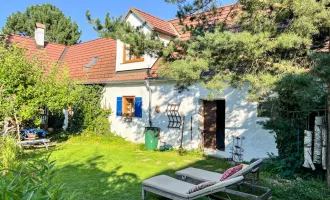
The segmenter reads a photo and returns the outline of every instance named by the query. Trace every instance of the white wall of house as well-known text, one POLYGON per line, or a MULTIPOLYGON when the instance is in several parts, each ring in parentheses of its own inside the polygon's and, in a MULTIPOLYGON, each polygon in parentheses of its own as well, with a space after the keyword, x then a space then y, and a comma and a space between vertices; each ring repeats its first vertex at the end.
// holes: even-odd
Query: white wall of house
MULTIPOLYGON (((161 128, 160 143, 164 142, 179 148, 182 129, 174 129, 168 128, 168 118, 165 111, 169 103, 181 103, 179 113, 185 117, 185 121, 183 143, 183 147, 187 149, 197 149, 202 142, 200 133, 203 129, 203 118, 202 113, 203 99, 207 98, 209 91, 204 88, 200 85, 193 86, 187 91, 180 93, 176 90, 173 83, 156 81, 150 81, 152 92, 151 105, 153 126, 161 128), (192 134, 193 138, 191 141, 191 126, 190 121, 192 116, 193 120, 192 127, 192 134), (160 106, 160 113, 155 112, 155 106, 160 106)), ((273 153, 277 155, 277 152, 274 135, 257 123, 260 120, 257 116, 257 104, 247 101, 247 97, 248 89, 239 90, 237 89, 229 88, 220 95, 214 99, 224 99, 226 103, 225 151, 206 150, 205 153, 221 157, 231 158, 231 151, 233 136, 244 137, 242 149, 244 149, 243 158, 246 161, 256 158, 267 157, 267 153, 273 153)), ((138 143, 144 143, 144 128, 149 126, 148 118, 149 98, 149 94, 144 81, 140 82, 109 84, 105 87, 105 92, 103 101, 106 105, 111 107, 114 111, 109 120, 112 122, 111 129, 119 135, 130 141, 138 143), (142 97, 143 105, 143 114, 142 118, 133 118, 132 122, 125 122, 124 117, 116 116, 116 99, 121 96, 131 96, 142 97)))
MULTIPOLYGON (((157 60, 158 59, 154 56, 146 55, 143 56, 144 60, 145 61, 129 63, 124 63, 123 53, 124 49, 124 43, 117 39, 116 63, 116 72, 123 71, 139 69, 147 69, 152 67, 157 60)), ((133 13, 131 13, 127 16, 126 21, 128 22, 133 26, 137 27, 143 25, 144 21, 140 20, 138 16, 133 13)), ((163 34, 160 34, 160 40, 166 45, 170 42, 172 38, 163 34)), ((152 32, 148 25, 144 25, 143 32, 147 34, 152 32)))

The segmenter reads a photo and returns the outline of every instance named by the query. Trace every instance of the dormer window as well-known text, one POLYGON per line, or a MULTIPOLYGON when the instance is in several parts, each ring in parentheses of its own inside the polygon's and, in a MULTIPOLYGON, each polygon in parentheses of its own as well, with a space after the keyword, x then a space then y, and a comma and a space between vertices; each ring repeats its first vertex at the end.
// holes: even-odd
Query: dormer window
POLYGON ((124 58, 123 61, 125 63, 140 62, 144 61, 144 58, 142 57, 138 57, 134 55, 131 49, 129 44, 124 44, 123 57, 124 58))

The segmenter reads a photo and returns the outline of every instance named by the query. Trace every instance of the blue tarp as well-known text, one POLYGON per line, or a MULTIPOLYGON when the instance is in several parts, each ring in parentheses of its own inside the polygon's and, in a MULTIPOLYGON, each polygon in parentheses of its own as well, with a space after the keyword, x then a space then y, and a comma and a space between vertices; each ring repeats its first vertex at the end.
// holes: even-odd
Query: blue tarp
POLYGON ((46 136, 46 131, 42 129, 26 129, 28 130, 24 130, 23 133, 23 137, 27 138, 27 134, 34 134, 38 135, 39 138, 45 138, 46 136))

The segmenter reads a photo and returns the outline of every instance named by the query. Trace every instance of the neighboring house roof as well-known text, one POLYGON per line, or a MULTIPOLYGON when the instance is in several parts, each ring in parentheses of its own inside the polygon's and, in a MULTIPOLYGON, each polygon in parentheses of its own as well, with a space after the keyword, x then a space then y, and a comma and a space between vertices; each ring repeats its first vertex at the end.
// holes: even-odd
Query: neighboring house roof
POLYGON ((130 12, 132 12, 136 14, 141 20, 145 21, 150 28, 154 30, 162 33, 168 35, 173 36, 177 36, 177 32, 176 31, 172 26, 170 22, 166 21, 140 10, 136 8, 131 8, 127 15, 126 14, 126 18, 130 12))
MULTIPOLYGON (((232 26, 235 21, 235 19, 234 15, 239 11, 241 11, 241 6, 238 4, 232 4, 228 5, 217 8, 218 10, 217 14, 214 16, 210 17, 210 23, 215 22, 221 22, 225 23, 228 27, 232 26)), ((188 15, 183 21, 183 23, 180 23, 180 19, 178 18, 173 19, 168 21, 173 24, 173 26, 179 34, 180 41, 181 40, 187 40, 191 39, 191 33, 188 31, 184 32, 183 29, 186 24, 188 26, 195 25, 199 22, 195 21, 191 21, 190 17, 188 15)))

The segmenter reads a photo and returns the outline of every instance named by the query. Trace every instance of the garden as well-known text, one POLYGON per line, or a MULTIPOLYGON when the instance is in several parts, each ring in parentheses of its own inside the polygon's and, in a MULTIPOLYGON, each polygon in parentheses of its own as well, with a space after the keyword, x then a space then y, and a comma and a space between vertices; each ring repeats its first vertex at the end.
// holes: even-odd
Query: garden
MULTIPOLYGON (((127 142, 121 138, 110 136, 72 136, 62 141, 57 147, 50 150, 31 150, 25 151, 23 161, 28 161, 41 160, 46 163, 45 158, 56 163, 51 173, 55 172, 51 182, 53 185, 61 184, 60 195, 65 199, 108 199, 141 199, 141 185, 142 181, 153 176, 161 174, 174 176, 176 171, 188 167, 193 167, 221 173, 231 166, 233 163, 217 158, 203 156, 201 152, 188 152, 183 155, 174 150, 165 152, 146 150, 144 146, 127 142)), ((271 188, 273 192, 273 199, 317 199, 322 200, 328 199, 330 192, 327 188, 325 183, 319 180, 315 180, 311 177, 297 176, 286 179, 281 178, 275 173, 268 169, 273 167, 271 163, 266 163, 261 170, 261 185, 271 188), (271 178, 273 182, 267 180, 271 178)), ((8 191, 7 195, 17 192, 17 190, 1 190, 1 199, 8 199, 4 196, 8 191)), ((51 186, 46 184, 48 179, 42 174, 40 185, 51 186)), ((158 196, 148 193, 148 199, 164 199, 158 196)), ((15 181, 12 186, 19 183, 15 181)), ((34 197, 31 199, 43 199, 34 197)), ((48 198, 51 199, 61 199, 61 198, 48 198)), ((238 199, 233 196, 232 199, 238 199)))
MULTIPOLYGON (((194 35, 190 41, 175 40, 165 47, 157 35, 145 35, 137 28, 131 26, 121 18, 114 18, 107 14, 103 25, 100 19, 93 19, 88 10, 86 14, 88 21, 101 36, 120 40, 131 45, 131 51, 137 56, 149 53, 164 58, 165 65, 160 67, 161 77, 177 81, 177 90, 184 90, 193 84, 202 82, 205 87, 216 94, 228 86, 239 88, 248 81, 252 85, 248 100, 268 102, 272 104, 269 120, 263 124, 265 129, 274 130, 279 156, 269 155, 261 167, 260 174, 261 185, 272 189, 273 199, 285 200, 306 199, 327 200, 330 196, 330 180, 328 172, 321 165, 314 171, 303 167, 304 157, 303 131, 313 129, 313 118, 320 115, 327 119, 330 100, 329 75, 330 56, 316 51, 324 47, 323 41, 329 41, 329 4, 324 1, 257 1, 241 0, 240 4, 245 5, 241 23, 242 32, 231 32, 221 22, 210 29, 209 22, 204 15, 196 16, 200 23, 195 27, 184 27, 194 35), (207 77, 200 75, 208 72, 207 77)), ((27 59, 25 50, 13 44, 7 44, 5 36, 1 35, 0 46, 0 200, 20 200, 113 199, 140 199, 142 182, 151 177, 162 174, 174 177, 177 170, 192 167, 220 173, 236 164, 229 160, 205 156, 201 150, 190 151, 172 149, 167 151, 147 150, 143 144, 134 144, 126 141, 110 131, 111 123, 108 119, 113 113, 110 108, 102 108, 101 103, 103 84, 86 85, 72 80, 67 67, 56 62, 50 63, 35 55, 31 59, 27 59), (39 113, 46 109, 49 114, 49 123, 52 129, 48 129, 47 137, 55 145, 46 149, 22 149, 22 130, 43 129, 44 122, 39 113), (70 118, 62 116, 70 110, 70 118)), ((166 0, 166 2, 179 5, 179 20, 205 9, 211 10, 210 1, 196 0, 190 5, 180 0, 166 0)), ((76 44, 80 35, 80 33, 70 41, 61 41, 65 44, 76 44)), ((150 199, 163 199, 162 197, 148 193, 150 199)), ((16 15, 21 18, 16 22, 22 22, 25 15, 16 15)), ((56 38, 54 42, 59 42, 61 38, 56 38)), ((51 9, 52 5, 45 5, 51 9)))

